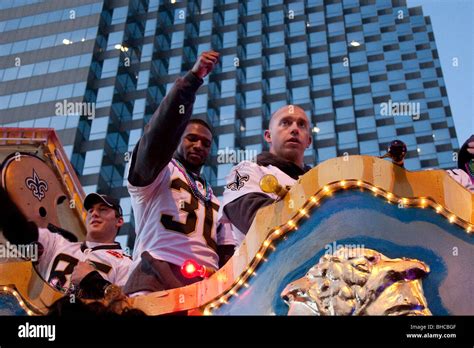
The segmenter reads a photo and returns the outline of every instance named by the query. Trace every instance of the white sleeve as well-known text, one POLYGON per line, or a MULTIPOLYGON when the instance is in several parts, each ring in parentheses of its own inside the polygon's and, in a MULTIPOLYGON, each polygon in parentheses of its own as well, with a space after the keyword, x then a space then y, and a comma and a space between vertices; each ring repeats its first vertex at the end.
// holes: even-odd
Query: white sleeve
POLYGON ((218 245, 222 245, 227 244, 239 246, 245 238, 245 236, 236 226, 232 225, 223 210, 227 204, 249 193, 254 193, 256 192, 266 194, 271 198, 276 199, 276 195, 263 192, 260 187, 260 180, 265 174, 260 167, 256 163, 248 161, 244 161, 233 167, 226 177, 226 186, 223 194, 222 205, 220 205, 218 222, 221 226, 217 236, 218 240, 218 245))
POLYGON ((130 268, 132 264, 132 260, 128 257, 126 256, 122 256, 124 257, 117 267, 115 274, 115 277, 112 282, 113 283, 121 287, 122 287, 126 284, 130 272, 130 268))
POLYGON ((48 277, 47 273, 50 265, 57 251, 60 247, 66 243, 71 243, 59 234, 51 232, 49 229, 43 228, 38 228, 38 242, 43 249, 41 256, 39 257, 39 261, 37 265, 37 268, 39 272, 44 279, 47 279, 48 277))
POLYGON ((140 202, 152 193, 161 183, 164 177, 169 169, 170 163, 162 169, 152 183, 146 186, 133 186, 127 179, 127 186, 130 196, 140 202))
POLYGON ((219 223, 218 221, 217 230, 217 244, 220 245, 234 245, 236 246, 240 244, 240 241, 236 237, 234 234, 231 224, 227 223, 219 223))

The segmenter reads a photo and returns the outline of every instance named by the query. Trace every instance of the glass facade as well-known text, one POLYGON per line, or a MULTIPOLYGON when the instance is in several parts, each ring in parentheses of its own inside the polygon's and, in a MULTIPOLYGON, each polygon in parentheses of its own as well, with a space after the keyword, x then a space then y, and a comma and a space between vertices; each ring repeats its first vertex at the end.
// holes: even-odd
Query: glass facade
MULTIPOLYGON (((191 68, 200 53, 211 48, 221 53, 220 63, 198 92, 193 112, 194 116, 207 120, 215 130, 211 158, 204 171, 219 196, 222 192, 225 176, 233 164, 219 162, 219 154, 226 150, 259 152, 267 148, 262 135, 273 112, 285 104, 298 104, 308 113, 313 131, 313 145, 305 154, 305 162, 314 165, 332 157, 348 154, 382 155, 392 140, 401 139, 408 145, 407 168, 413 170, 430 167, 453 167, 452 154, 459 149, 430 19, 424 16, 421 8, 407 8, 405 0, 319 0, 293 1, 271 0, 242 2, 225 0, 172 1, 156 0, 118 0, 104 6, 104 1, 78 0, 76 4, 32 0, 2 2, 0 28, 3 35, 0 47, 0 126, 51 127, 56 129, 87 193, 96 190, 120 197, 125 208, 130 206, 125 175, 130 153, 150 118, 176 78, 191 68), (57 103, 65 101, 94 106, 94 115, 57 115, 57 103)), ((133 228, 130 209, 126 208, 128 224, 121 231, 125 234, 133 228)))

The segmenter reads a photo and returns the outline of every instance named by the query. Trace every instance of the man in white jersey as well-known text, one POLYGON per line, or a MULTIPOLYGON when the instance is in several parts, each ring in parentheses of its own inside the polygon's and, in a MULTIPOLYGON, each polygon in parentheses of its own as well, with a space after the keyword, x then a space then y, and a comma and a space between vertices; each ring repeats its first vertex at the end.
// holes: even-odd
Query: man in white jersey
POLYGON ((122 210, 117 199, 109 196, 92 193, 87 196, 84 201, 84 206, 87 210, 86 225, 87 234, 85 242, 70 242, 60 235, 44 228, 38 228, 34 222, 28 221, 18 207, 13 203, 4 189, 0 187, 0 209, 2 213, 0 217, 0 226, 6 239, 11 243, 15 245, 36 243, 41 251, 36 267, 43 279, 58 290, 67 293, 73 293, 83 298, 102 298, 106 292, 107 288, 112 284, 123 286, 127 279, 132 259, 122 251, 119 243, 114 242, 116 236, 123 223, 122 210))
POLYGON ((145 128, 145 132, 134 149, 128 176, 128 186, 135 218, 136 239, 134 247, 132 272, 124 290, 127 294, 134 295, 184 286, 200 280, 200 277, 186 278, 181 272, 181 267, 185 261, 192 260, 208 269, 216 270, 219 266, 219 254, 221 262, 226 259, 226 254, 232 254, 234 242, 217 233, 216 227, 219 204, 209 184, 199 173, 209 154, 212 142, 212 132, 206 122, 196 119, 190 120, 197 90, 218 61, 219 53, 211 51, 201 54, 194 66, 184 77, 178 79, 163 100, 145 128))
POLYGON ((256 162, 244 161, 233 167, 226 179, 227 184, 223 196, 223 200, 219 215, 219 222, 228 234, 230 230, 237 241, 236 245, 240 245, 253 221, 258 210, 262 207, 272 204, 278 198, 276 194, 265 193, 261 189, 259 183, 262 177, 267 174, 271 174, 275 176, 282 187, 294 185, 299 176, 307 172, 311 168, 304 164, 304 150, 310 146, 312 139, 309 121, 303 109, 293 105, 288 105, 280 108, 273 114, 269 125, 269 129, 264 131, 264 138, 270 148, 269 152, 263 152, 257 156, 256 162))

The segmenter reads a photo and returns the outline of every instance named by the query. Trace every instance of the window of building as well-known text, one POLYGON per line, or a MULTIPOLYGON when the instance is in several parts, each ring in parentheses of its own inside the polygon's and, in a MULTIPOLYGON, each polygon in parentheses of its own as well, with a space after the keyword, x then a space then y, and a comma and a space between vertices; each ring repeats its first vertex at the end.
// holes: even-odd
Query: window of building
POLYGON ((262 77, 262 69, 261 65, 256 65, 254 66, 249 66, 245 69, 246 73, 246 81, 247 83, 251 83, 261 81, 262 77))
POLYGON ((277 76, 279 77, 274 77, 269 79, 268 81, 268 85, 270 93, 271 94, 273 94, 282 93, 286 91, 286 81, 284 76, 277 76))
POLYGON ((103 149, 100 149, 96 150, 92 150, 87 152, 85 158, 84 166, 83 170, 82 175, 86 175, 95 173, 99 173, 103 155, 103 149))
POLYGON ((257 42, 255 43, 251 43, 246 45, 246 57, 247 59, 251 59, 261 57, 262 53, 262 49, 261 42, 257 42))
POLYGON ((122 7, 114 8, 113 13, 111 24, 113 25, 121 23, 123 23, 126 21, 128 9, 128 6, 124 6, 122 7))
POLYGON ((306 56, 307 54, 306 46, 307 47, 305 40, 301 42, 299 42, 291 44, 290 47, 291 56, 292 58, 306 56))
POLYGON ((261 88, 257 90, 249 91, 245 92, 245 98, 246 108, 248 109, 250 108, 261 107, 262 103, 262 95, 261 88))
POLYGON ((235 79, 227 79, 229 80, 225 80, 221 81, 221 97, 227 97, 234 96, 235 94, 236 85, 235 83, 235 79))
POLYGON ((277 54, 273 54, 269 56, 269 66, 270 70, 283 68, 285 65, 285 56, 283 53, 279 53, 277 54))
POLYGON ((119 57, 115 57, 113 58, 105 59, 103 63, 102 73, 101 74, 101 78, 106 78, 111 77, 116 75, 119 59, 119 57))
POLYGON ((102 139, 106 137, 107 130, 109 118, 108 116, 106 117, 94 118, 92 122, 90 133, 89 140, 102 139))
POLYGON ((99 89, 96 102, 96 108, 100 108, 103 107, 108 106, 111 104, 114 90, 114 86, 109 86, 107 87, 103 87, 99 89))
POLYGON ((273 32, 268 34, 268 43, 269 47, 275 47, 284 45, 284 35, 282 31, 277 31, 279 32, 273 32))

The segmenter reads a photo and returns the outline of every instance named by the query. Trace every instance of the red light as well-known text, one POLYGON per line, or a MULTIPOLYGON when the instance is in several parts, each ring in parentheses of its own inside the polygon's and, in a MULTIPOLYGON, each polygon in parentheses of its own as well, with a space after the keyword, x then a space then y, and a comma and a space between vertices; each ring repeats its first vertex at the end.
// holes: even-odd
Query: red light
POLYGON ((205 273, 205 268, 202 266, 198 264, 193 260, 186 260, 181 267, 181 272, 184 277, 189 278, 193 278, 198 276, 202 277, 205 273))
POLYGON ((199 265, 196 261, 189 259, 182 264, 181 268, 181 272, 184 277, 188 278, 192 278, 197 277, 206 278, 210 277, 214 272, 215 274, 215 270, 206 267, 202 265, 199 265))

